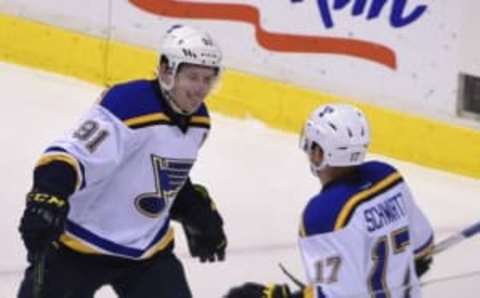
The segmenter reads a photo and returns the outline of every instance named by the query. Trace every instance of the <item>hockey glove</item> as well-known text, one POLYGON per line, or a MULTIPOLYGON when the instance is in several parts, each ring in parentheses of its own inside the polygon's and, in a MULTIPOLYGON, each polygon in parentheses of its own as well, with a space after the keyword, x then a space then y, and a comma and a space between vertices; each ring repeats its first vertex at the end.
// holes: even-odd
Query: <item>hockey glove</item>
POLYGON ((267 286, 260 284, 249 282, 241 286, 232 288, 227 294, 224 298, 293 298, 293 297, 287 284, 274 284, 267 286))
POLYGON ((217 260, 222 262, 225 258, 225 252, 227 244, 227 240, 223 228, 223 221, 205 187, 195 184, 193 187, 198 200, 204 200, 205 204, 199 205, 199 208, 192 214, 181 221, 184 229, 187 240, 190 253, 193 257, 198 257, 201 262, 213 262, 217 260))
POLYGON ((67 200, 61 197, 39 192, 33 190, 27 194, 27 203, 21 219, 19 230, 22 236, 23 241, 30 255, 36 255, 44 250, 52 241, 57 240, 64 230, 65 223, 69 207, 67 200))
POLYGON ((425 257, 419 258, 415 260, 415 267, 416 273, 419 278, 425 274, 430 268, 431 265, 433 261, 433 258, 430 256, 425 257))

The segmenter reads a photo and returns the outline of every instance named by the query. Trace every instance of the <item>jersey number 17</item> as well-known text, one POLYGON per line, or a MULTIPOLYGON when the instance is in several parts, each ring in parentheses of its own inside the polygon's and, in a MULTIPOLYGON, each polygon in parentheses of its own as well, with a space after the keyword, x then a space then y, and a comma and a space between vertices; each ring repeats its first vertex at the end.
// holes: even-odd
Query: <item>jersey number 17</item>
MULTIPOLYGON (((367 278, 367 284, 369 291, 370 298, 387 298, 391 296, 386 280, 386 276, 388 271, 388 261, 390 257, 403 253, 410 243, 408 227, 403 227, 392 232, 388 235, 380 236, 375 242, 371 250, 371 255, 372 265, 367 278), (393 252, 390 254, 390 249, 393 252)), ((315 263, 316 275, 315 281, 321 284, 329 284, 337 282, 339 270, 341 266, 341 257, 337 256, 333 256, 319 261, 315 263)), ((410 287, 410 266, 408 266, 403 280, 402 287, 404 293, 403 297, 409 297, 410 287)))

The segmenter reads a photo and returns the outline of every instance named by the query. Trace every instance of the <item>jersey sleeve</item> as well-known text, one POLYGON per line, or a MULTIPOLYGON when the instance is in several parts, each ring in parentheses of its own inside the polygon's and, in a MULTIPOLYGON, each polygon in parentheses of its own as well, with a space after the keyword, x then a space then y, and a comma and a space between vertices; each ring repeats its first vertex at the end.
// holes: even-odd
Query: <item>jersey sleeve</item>
POLYGON ((428 254, 432 250, 434 242, 434 234, 433 229, 429 221, 425 215, 415 202, 408 187, 406 191, 411 195, 409 195, 410 199, 407 202, 407 211, 409 215, 411 228, 410 229, 411 235, 410 235, 412 244, 414 250, 415 258, 421 258, 428 254))
POLYGON ((132 149, 133 145, 132 131, 121 121, 114 115, 104 108, 99 105, 94 105, 90 110, 86 112, 74 129, 71 130, 53 142, 41 157, 37 164, 36 168, 41 166, 44 167, 60 162, 70 166, 76 174, 75 190, 81 189, 91 183, 95 183, 104 179, 117 168, 120 163, 127 155, 128 151, 132 149))

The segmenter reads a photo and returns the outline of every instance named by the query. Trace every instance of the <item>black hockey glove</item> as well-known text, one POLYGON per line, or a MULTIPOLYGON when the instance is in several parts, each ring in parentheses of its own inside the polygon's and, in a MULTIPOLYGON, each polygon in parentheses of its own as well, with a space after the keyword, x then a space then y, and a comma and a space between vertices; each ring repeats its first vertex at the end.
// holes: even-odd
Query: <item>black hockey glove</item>
POLYGON ((184 229, 187 240, 190 253, 193 257, 198 257, 201 262, 206 262, 223 261, 225 258, 225 252, 227 244, 227 240, 223 228, 223 221, 205 187, 195 184, 193 188, 198 200, 204 200, 204 204, 199 205, 198 210, 192 210, 192 213, 181 221, 184 229))
POLYGON ((287 284, 275 284, 267 286, 260 284, 249 282, 241 286, 232 288, 223 298, 293 298, 296 297, 292 295, 289 288, 287 284))
POLYGON ((416 273, 419 278, 425 274, 430 268, 431 265, 433 261, 433 258, 430 256, 426 256, 428 257, 419 258, 415 260, 415 267, 416 273))
POLYGON ((64 230, 65 223, 69 207, 67 200, 61 197, 39 192, 33 190, 27 194, 27 203, 21 219, 19 230, 22 236, 23 241, 30 255, 36 255, 44 250, 50 243, 58 238, 64 230))

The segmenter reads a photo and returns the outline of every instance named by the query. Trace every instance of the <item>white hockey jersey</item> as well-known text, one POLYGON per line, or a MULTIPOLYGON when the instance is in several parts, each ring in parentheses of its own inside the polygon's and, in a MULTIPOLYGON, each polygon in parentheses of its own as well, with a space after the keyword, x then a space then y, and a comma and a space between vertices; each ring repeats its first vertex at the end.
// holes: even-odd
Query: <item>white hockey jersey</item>
POLYGON ((76 168, 79 178, 77 191, 69 198, 70 208, 65 232, 60 239, 66 246, 83 253, 105 254, 132 259, 144 259, 169 246, 173 240, 173 232, 169 226, 169 211, 176 196, 186 180, 197 156, 198 151, 207 135, 210 124, 208 113, 204 104, 191 118, 177 118, 177 122, 182 120, 187 122, 176 125, 173 114, 167 112, 168 108, 156 81, 141 80, 115 86, 108 91, 99 103, 94 105, 82 118, 79 127, 53 142, 42 157, 39 164, 44 164, 52 160, 64 160, 76 168))
POLYGON ((371 297, 375 298, 392 297, 421 297, 419 283, 415 272, 414 259, 428 253, 433 243, 433 231, 428 221, 414 202, 410 191, 402 177, 393 167, 381 162, 371 161, 359 166, 357 175, 328 184, 323 187, 322 192, 310 200, 303 213, 303 221, 300 230, 299 246, 303 259, 309 286, 304 297, 333 297, 338 298, 371 297))

